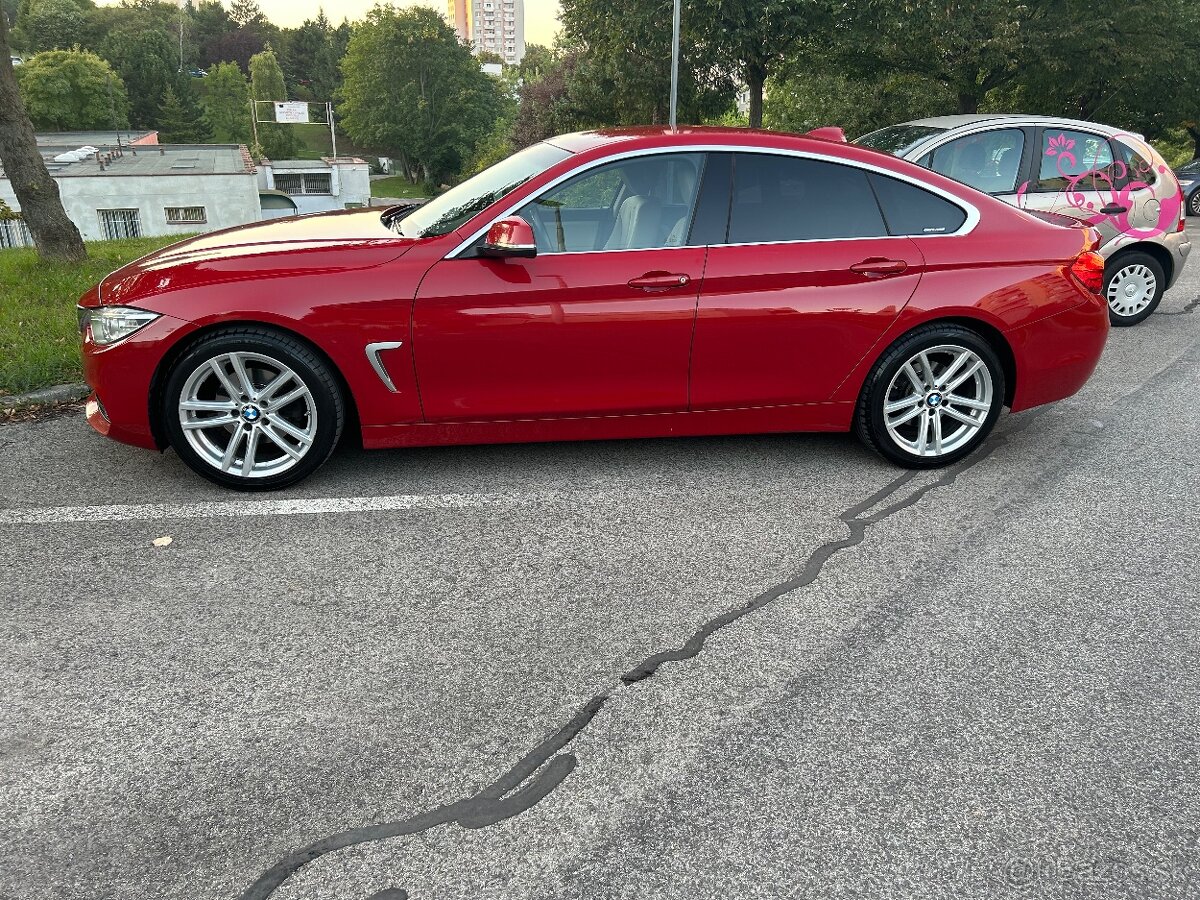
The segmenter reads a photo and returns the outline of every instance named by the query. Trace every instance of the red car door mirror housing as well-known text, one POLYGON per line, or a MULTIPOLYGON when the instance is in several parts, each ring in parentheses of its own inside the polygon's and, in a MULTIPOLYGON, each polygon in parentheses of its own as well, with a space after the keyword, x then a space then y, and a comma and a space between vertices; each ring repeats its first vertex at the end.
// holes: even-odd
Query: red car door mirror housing
POLYGON ((532 227, 521 217, 512 217, 499 220, 491 225, 484 241, 480 246, 478 251, 481 256, 492 258, 506 258, 510 257, 531 258, 537 256, 537 249, 532 227))

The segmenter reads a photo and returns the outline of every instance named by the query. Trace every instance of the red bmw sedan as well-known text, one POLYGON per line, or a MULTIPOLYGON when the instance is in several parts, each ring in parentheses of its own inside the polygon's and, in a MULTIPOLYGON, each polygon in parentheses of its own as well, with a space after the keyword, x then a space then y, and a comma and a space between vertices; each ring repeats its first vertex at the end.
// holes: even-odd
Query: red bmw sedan
POLYGON ((1070 220, 1047 221, 893 156, 822 137, 715 128, 601 130, 564 136, 531 146, 414 210, 360 210, 271 221, 189 239, 125 266, 83 297, 79 306, 91 425, 111 438, 154 450, 171 446, 192 469, 221 485, 250 490, 281 488, 308 476, 325 461, 349 425, 368 447, 803 431, 852 431, 898 466, 921 468, 953 464, 983 442, 1005 405, 1017 411, 1070 396, 1084 384, 1100 357, 1109 327, 1096 234, 1070 220))

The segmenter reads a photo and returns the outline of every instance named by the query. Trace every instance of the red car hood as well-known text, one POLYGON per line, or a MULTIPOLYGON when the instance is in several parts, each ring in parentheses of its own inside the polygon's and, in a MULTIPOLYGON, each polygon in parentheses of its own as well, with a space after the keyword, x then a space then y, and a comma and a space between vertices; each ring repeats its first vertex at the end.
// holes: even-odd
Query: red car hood
POLYGON ((209 233, 168 246, 131 263, 108 276, 100 285, 100 304, 133 304, 140 298, 229 281, 271 276, 319 274, 375 267, 399 257, 416 243, 384 226, 380 218, 383 209, 370 209, 283 218, 209 233))

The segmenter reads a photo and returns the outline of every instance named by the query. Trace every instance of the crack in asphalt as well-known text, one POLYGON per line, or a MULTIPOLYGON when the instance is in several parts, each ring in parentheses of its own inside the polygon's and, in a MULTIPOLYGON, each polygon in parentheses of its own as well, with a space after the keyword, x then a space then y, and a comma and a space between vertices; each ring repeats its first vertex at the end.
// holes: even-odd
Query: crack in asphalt
MULTIPOLYGON (((534 748, 494 782, 470 796, 402 820, 352 828, 311 843, 279 860, 239 896, 238 900, 265 900, 305 865, 326 854, 360 844, 422 833, 440 825, 457 824, 473 830, 488 827, 527 811, 555 790, 577 767, 577 756, 565 749, 589 726, 611 695, 611 689, 592 696, 568 722, 534 748)), ((863 542, 867 529, 914 505, 935 489, 953 485, 960 475, 984 461, 1017 434, 1029 428, 1048 409, 1044 407, 1022 415, 1022 420, 1005 432, 995 436, 968 458, 941 471, 937 478, 874 513, 868 514, 909 484, 921 473, 914 471, 904 473, 837 516, 849 531, 849 535, 817 546, 799 574, 764 591, 751 600, 704 622, 681 647, 653 654, 621 676, 614 690, 652 677, 665 662, 690 660, 699 655, 712 635, 764 607, 815 582, 830 558, 863 542)), ((407 900, 404 889, 393 888, 372 895, 368 900, 407 900)))
POLYGON ((1178 316, 1191 314, 1200 308, 1200 295, 1185 304, 1180 310, 1170 311, 1159 311, 1157 315, 1170 316, 1178 316))

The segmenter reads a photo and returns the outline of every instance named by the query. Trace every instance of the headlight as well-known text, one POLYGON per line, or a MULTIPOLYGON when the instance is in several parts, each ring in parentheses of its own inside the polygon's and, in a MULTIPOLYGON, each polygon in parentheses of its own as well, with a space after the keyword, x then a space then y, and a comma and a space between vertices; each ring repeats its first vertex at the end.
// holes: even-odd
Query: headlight
POLYGON ((90 327, 93 343, 103 346, 112 344, 131 335, 159 317, 159 314, 134 308, 109 306, 107 307, 78 307, 78 319, 81 333, 85 333, 90 327))

